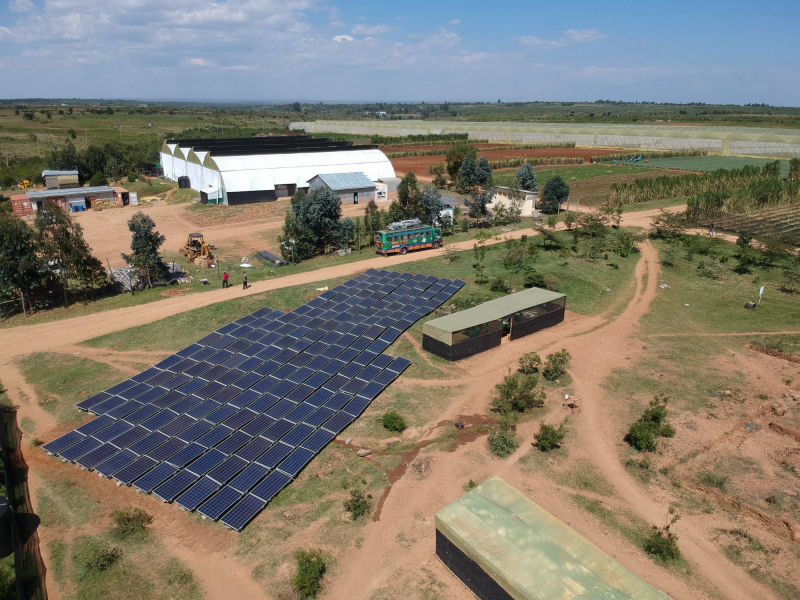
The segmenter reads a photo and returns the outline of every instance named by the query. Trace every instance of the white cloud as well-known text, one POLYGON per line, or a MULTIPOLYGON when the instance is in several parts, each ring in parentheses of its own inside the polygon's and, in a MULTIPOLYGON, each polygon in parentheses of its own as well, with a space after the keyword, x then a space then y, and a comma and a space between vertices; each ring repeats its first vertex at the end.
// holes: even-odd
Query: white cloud
POLYGON ((587 43, 594 42, 607 37, 606 35, 594 29, 580 30, 569 29, 565 31, 563 35, 556 39, 548 39, 531 36, 519 36, 516 38, 519 43, 527 47, 537 47, 547 49, 555 49, 578 43, 587 43))
POLYGON ((8 8, 10 12, 19 13, 24 13, 33 11, 35 9, 35 5, 33 4, 32 0, 9 0, 8 4, 8 8))
POLYGON ((185 61, 187 65, 195 67, 210 67, 214 64, 205 59, 197 57, 189 58, 185 61))
POLYGON ((451 20, 450 19, 449 24, 453 25, 457 25, 462 23, 461 19, 455 18, 451 20))
POLYGON ((382 35, 391 31, 391 27, 384 25, 372 25, 356 24, 350 32, 354 35, 363 35, 367 36, 382 35))
POLYGON ((332 39, 333 41, 338 43, 345 42, 350 42, 354 41, 354 37, 344 34, 346 35, 338 35, 333 37, 332 39))

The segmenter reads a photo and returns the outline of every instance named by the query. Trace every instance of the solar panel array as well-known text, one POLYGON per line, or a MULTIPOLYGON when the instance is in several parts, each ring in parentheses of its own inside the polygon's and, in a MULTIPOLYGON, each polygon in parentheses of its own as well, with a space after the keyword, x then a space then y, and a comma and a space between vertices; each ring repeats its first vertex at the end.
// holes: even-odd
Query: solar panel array
POLYGON ((240 531, 338 434, 352 422, 411 362, 382 352, 418 319, 434 310, 464 285, 463 281, 371 269, 288 313, 264 308, 220 328, 149 369, 77 404, 78 408, 99 416, 43 446, 44 450, 97 473, 193 511, 240 531))

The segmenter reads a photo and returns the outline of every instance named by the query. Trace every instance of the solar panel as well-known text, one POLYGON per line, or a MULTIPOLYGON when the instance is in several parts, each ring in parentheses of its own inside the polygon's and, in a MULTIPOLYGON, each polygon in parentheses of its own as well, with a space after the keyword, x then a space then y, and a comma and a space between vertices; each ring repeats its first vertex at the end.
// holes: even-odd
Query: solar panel
POLYGON ((175 502, 180 506, 189 511, 192 511, 216 491, 221 485, 208 477, 203 477, 197 481, 175 499, 175 502))
POLYGON ((291 482, 291 477, 281 472, 274 471, 268 475, 265 479, 252 490, 251 495, 265 502, 268 502, 287 485, 291 482))
POLYGON ((101 415, 44 446, 44 450, 142 489, 191 510, 200 507, 198 512, 240 530, 269 500, 411 363, 407 359, 390 357, 381 353, 420 317, 435 309, 463 285, 463 281, 371 269, 286 314, 266 307, 222 327, 143 372, 79 403, 77 407, 101 415), (255 485, 262 496, 247 495, 255 485))
POLYGON ((242 492, 238 492, 232 488, 225 486, 215 493, 197 509, 201 514, 215 521, 243 496, 242 492))
POLYGON ((221 522, 231 528, 237 531, 241 531, 266 505, 266 501, 261 500, 250 495, 244 497, 222 517, 221 522))
POLYGON ((195 482, 199 477, 186 470, 179 471, 168 480, 162 483, 153 490, 153 494, 160 498, 166 502, 170 502, 182 492, 195 482))

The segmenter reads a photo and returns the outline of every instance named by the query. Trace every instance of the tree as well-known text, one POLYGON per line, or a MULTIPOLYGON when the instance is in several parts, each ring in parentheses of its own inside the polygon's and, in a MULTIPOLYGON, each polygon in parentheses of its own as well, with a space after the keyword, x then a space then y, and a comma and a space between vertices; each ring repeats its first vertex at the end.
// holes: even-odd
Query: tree
POLYGON ((492 171, 488 159, 484 156, 477 161, 475 173, 476 184, 484 188, 492 187, 492 171))
POLYGON ((519 359, 519 371, 526 375, 532 375, 538 372, 542 361, 540 356, 535 352, 530 352, 522 355, 519 359))
POLYGON ((571 362, 571 356, 567 350, 563 348, 558 352, 552 353, 548 355, 542 373, 545 378, 551 381, 555 381, 564 375, 571 362))
POLYGON ((419 197, 420 211, 419 218, 425 223, 435 224, 439 218, 440 212, 447 207, 442 200, 440 190, 433 186, 425 185, 419 197))
POLYGON ((27 312, 28 299, 32 292, 42 281, 46 272, 46 267, 38 256, 34 232, 24 221, 14 214, 2 212, 0 216, 0 297, 19 293, 22 306, 23 313, 27 312))
POLYGON ((486 217, 489 213, 488 206, 491 202, 492 198, 492 194, 488 190, 481 193, 476 193, 471 196, 471 198, 465 198, 464 202, 468 209, 468 215, 472 218, 486 217))
POLYGON ((496 385, 497 394, 492 401, 492 410, 501 414, 507 414, 515 412, 522 413, 544 406, 546 395, 542 389, 537 389, 538 375, 534 374, 529 375, 517 372, 507 374, 502 383, 496 385))
POLYGON ((141 211, 133 215, 128 221, 128 228, 133 233, 130 247, 132 251, 130 255, 121 254, 122 258, 133 267, 138 278, 142 282, 146 280, 148 288, 152 287, 153 280, 163 275, 167 269, 158 250, 165 240, 165 236, 155 230, 155 222, 141 211))
POLYGON ((516 178, 517 176, 517 187, 522 190, 525 190, 529 192, 535 192, 539 190, 536 186, 539 180, 535 173, 533 171, 533 166, 529 163, 525 162, 517 171, 516 178))
POLYGON ((382 420, 383 427, 389 431, 402 432, 407 428, 407 423, 403 417, 395 411, 389 411, 383 415, 382 420))
POLYGON ((338 195, 326 188, 317 188, 295 202, 295 198, 292 199, 292 209, 296 214, 300 225, 309 229, 315 236, 317 253, 327 253, 329 249, 335 246, 339 236, 341 209, 341 201, 338 195))
POLYGON ((492 430, 488 437, 488 444, 491 452, 496 456, 500 458, 504 458, 511 455, 519 446, 519 442, 513 430, 501 428, 492 430))
POLYGON ((789 161, 789 179, 796 180, 800 179, 800 158, 794 158, 789 161))
POLYGON ((326 570, 326 566, 322 552, 316 549, 304 550, 302 549, 295 551, 294 555, 296 566, 296 572, 292 579, 292 584, 295 589, 303 600, 310 598, 315 598, 317 594, 322 588, 320 581, 326 570))
POLYGON ((96 171, 92 176, 89 182, 89 186, 95 187, 98 186, 103 186, 107 185, 108 181, 105 175, 102 171, 96 171))
POLYGON ((559 447, 565 438, 567 431, 566 426, 566 420, 557 427, 541 422, 539 432, 534 435, 539 450, 543 452, 548 452, 559 447))
POLYGON ((367 203, 364 218, 364 227, 368 240, 370 246, 374 245, 374 233, 381 229, 381 220, 379 210, 374 199, 370 199, 367 203))
POLYGON ((458 191, 465 193, 472 193, 481 187, 490 187, 492 178, 490 166, 487 159, 484 157, 476 161, 474 157, 466 156, 463 161, 459 169, 456 182, 458 191))
POLYGON ((458 140, 449 148, 446 154, 446 169, 452 181, 456 181, 460 169, 464 158, 470 156, 473 160, 477 155, 477 149, 465 140, 458 140))
POLYGON ((73 283, 81 290, 103 284, 107 276, 99 260, 92 256, 90 248, 84 239, 81 226, 73 221, 63 208, 54 203, 46 202, 37 212, 35 220, 39 247, 43 257, 57 272, 62 288, 65 306, 69 303, 68 291, 73 283))
POLYGON ((416 208, 419 203, 419 197, 420 193, 418 183, 414 172, 409 172, 403 178, 397 188, 399 203, 403 210, 407 218, 412 218, 416 217, 416 208))
POLYGON ((353 219, 348 216, 340 221, 338 235, 338 246, 343 249, 348 248, 351 240, 354 236, 355 232, 355 223, 353 219))
POLYGON ((569 194, 569 187, 560 176, 556 175, 547 182, 541 196, 540 207, 543 213, 550 214, 558 212, 560 205, 567 201, 569 194))

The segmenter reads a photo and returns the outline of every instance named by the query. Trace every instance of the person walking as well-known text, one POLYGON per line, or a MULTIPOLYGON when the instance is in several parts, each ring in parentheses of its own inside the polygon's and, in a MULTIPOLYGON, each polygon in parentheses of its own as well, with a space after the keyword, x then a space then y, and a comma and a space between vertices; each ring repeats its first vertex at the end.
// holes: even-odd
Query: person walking
POLYGON ((228 288, 229 286, 229 275, 227 271, 226 270, 223 274, 222 285, 223 288, 228 288))
POLYGON ((242 289, 244 290, 248 288, 247 277, 247 272, 245 271, 242 273, 243 277, 243 287, 242 289))

